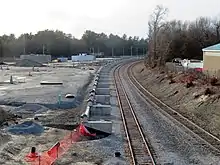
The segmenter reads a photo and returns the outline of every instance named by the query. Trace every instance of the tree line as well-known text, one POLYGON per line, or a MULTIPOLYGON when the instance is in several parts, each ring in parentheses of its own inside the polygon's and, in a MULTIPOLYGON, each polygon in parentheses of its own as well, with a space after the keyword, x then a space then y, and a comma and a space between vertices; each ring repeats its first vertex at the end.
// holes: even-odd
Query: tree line
POLYGON ((88 30, 83 34, 81 39, 78 39, 71 35, 58 30, 55 31, 51 30, 43 30, 45 31, 40 31, 35 34, 29 33, 22 34, 16 38, 14 34, 8 35, 4 35, 0 36, 0 57, 6 58, 11 57, 16 57, 22 54, 49 54, 53 56, 51 57, 69 56, 80 53, 104 53, 104 56, 116 56, 127 55, 146 54, 147 40, 142 38, 129 36, 129 38, 125 33, 122 37, 113 34, 107 35, 104 33, 98 33, 88 30))
POLYGON ((194 21, 185 21, 177 20, 167 21, 166 18, 168 14, 168 9, 162 6, 158 5, 150 17, 148 24, 149 28, 148 35, 148 56, 146 62, 146 64, 152 67, 160 66, 164 66, 167 61, 171 61, 174 58, 199 59, 203 59, 202 49, 204 48, 220 42, 220 37, 219 33, 220 27, 220 19, 213 19, 206 17, 202 17, 198 18, 194 21))

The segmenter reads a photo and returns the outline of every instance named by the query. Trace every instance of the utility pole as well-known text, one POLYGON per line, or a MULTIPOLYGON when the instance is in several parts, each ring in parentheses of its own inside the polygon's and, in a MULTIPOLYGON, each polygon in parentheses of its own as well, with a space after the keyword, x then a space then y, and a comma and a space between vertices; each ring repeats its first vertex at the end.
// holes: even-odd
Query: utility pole
POLYGON ((138 48, 136 48, 136 56, 138 56, 138 48))
POLYGON ((114 57, 114 48, 112 48, 112 57, 114 57))
POLYGON ((133 47, 131 45, 131 57, 132 55, 133 57, 132 52, 133 47))
POLYGON ((24 41, 24 49, 23 52, 25 56, 26 53, 26 42, 25 33, 23 37, 24 41))
MULTIPOLYGON (((2 40, 0 38, 0 63, 4 63, 3 62, 3 51, 2 40)), ((1 68, 2 70, 2 65, 1 68)), ((1 65, 2 64, 0 64, 0 65, 1 65)))
POLYGON ((42 51, 44 56, 45 52, 45 48, 44 43, 42 49, 44 51, 42 51))

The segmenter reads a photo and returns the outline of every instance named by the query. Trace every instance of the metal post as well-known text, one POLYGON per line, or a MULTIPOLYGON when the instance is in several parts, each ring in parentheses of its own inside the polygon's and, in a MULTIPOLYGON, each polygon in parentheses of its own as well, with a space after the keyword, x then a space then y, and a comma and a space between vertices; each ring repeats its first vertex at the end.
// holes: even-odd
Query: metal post
POLYGON ((73 132, 71 130, 71 136, 70 134, 71 138, 71 145, 72 143, 73 132))
POLYGON ((114 48, 112 48, 112 57, 114 57, 114 48))
POLYGON ((24 52, 24 56, 26 53, 26 42, 25 33, 23 38, 24 40, 24 51, 23 49, 24 52))
POLYGON ((136 48, 136 56, 138 56, 138 48, 136 48))
POLYGON ((124 55, 124 46, 123 48, 123 57, 124 55))
POLYGON ((43 43, 43 49, 42 47, 43 51, 43 56, 45 54, 45 50, 44 52, 45 47, 43 43))

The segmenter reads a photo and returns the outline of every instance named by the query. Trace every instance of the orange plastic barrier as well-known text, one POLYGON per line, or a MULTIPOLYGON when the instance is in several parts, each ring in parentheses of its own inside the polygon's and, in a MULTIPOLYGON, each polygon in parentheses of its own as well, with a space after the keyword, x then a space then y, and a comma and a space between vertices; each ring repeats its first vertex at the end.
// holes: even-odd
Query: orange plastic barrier
POLYGON ((91 134, 86 128, 83 124, 81 124, 79 129, 80 133, 81 134, 85 136, 96 136, 96 134, 91 134))
POLYGON ((25 159, 28 163, 29 161, 31 165, 51 165, 59 158, 70 148, 72 144, 80 140, 80 135, 89 136, 96 136, 96 134, 92 134, 87 130, 85 126, 81 124, 76 130, 78 131, 72 132, 66 136, 60 141, 58 142, 47 151, 43 153, 40 155, 36 153, 29 153, 25 158, 25 159))

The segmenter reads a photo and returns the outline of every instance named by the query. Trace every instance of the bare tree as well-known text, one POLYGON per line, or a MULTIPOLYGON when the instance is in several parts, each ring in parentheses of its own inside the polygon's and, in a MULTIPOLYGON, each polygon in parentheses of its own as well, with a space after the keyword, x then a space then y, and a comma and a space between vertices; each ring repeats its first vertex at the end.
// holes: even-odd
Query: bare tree
POLYGON ((156 61, 157 61, 159 57, 158 58, 157 41, 158 34, 160 30, 164 25, 165 27, 164 21, 165 23, 165 16, 167 15, 168 11, 168 9, 160 5, 157 5, 155 9, 151 16, 150 15, 150 19, 148 23, 149 27, 149 60, 149 64, 154 67, 156 65, 156 61))
POLYGON ((220 42, 220 36, 219 32, 220 28, 220 19, 216 18, 213 20, 213 22, 216 32, 217 42, 220 42))
POLYGON ((0 39, 0 65, 2 65, 3 61, 3 44, 1 38, 0 39))

